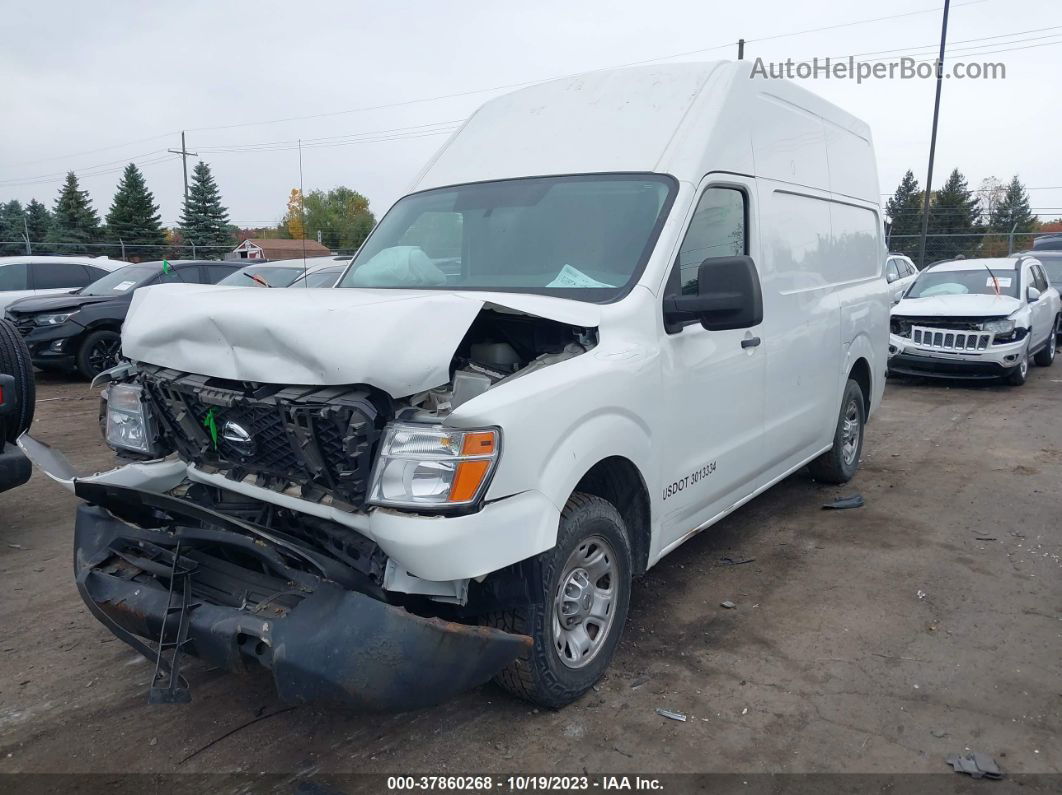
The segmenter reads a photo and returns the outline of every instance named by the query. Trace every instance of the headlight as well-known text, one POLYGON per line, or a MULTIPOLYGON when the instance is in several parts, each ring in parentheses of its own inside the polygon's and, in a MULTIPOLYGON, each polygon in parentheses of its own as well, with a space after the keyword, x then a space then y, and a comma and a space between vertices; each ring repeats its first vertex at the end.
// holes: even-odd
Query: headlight
POLYGON ((65 312, 67 313, 49 314, 43 314, 35 316, 34 321, 37 326, 52 326, 59 325, 65 322, 77 312, 65 312))
POLYGON ((1012 319, 1005 319, 1003 320, 995 320, 983 322, 982 331, 991 332, 997 334, 1007 334, 1014 331, 1016 322, 1012 319))
POLYGON ((105 435, 106 443, 116 449, 123 449, 151 455, 153 435, 149 416, 142 401, 142 391, 140 386, 135 384, 115 384, 110 386, 107 392, 107 413, 105 435))
POLYGON ((386 428, 372 477, 369 502, 381 506, 421 508, 461 506, 473 503, 482 495, 493 471, 500 451, 500 432, 495 429, 459 430, 427 425, 392 423, 386 428))

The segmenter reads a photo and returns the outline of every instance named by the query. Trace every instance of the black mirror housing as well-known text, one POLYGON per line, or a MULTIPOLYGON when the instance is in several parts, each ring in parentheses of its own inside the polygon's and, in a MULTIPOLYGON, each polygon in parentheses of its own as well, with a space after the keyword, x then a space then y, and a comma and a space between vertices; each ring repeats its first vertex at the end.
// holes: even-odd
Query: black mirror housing
POLYGON ((699 322, 706 330, 724 330, 749 328, 762 322, 763 314, 762 294, 758 272, 752 258, 746 255, 709 258, 701 263, 698 272, 698 295, 669 295, 664 300, 665 323, 676 330, 692 322, 699 322))

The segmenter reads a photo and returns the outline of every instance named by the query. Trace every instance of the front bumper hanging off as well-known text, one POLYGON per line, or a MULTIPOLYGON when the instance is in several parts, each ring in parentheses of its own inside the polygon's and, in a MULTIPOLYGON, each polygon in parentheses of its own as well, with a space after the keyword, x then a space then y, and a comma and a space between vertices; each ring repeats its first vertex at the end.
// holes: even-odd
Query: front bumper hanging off
POLYGON ((122 640, 153 659, 155 652, 139 640, 177 644, 187 653, 229 671, 242 672, 260 666, 271 670, 280 699, 291 704, 318 701, 340 702, 366 710, 403 710, 431 705, 484 682, 531 647, 531 638, 494 629, 418 616, 397 605, 387 603, 368 578, 288 536, 170 497, 123 487, 78 483, 75 492, 90 503, 78 507, 75 528, 75 567, 78 590, 92 613, 122 640), (170 571, 190 571, 192 603, 187 610, 173 608, 170 571))

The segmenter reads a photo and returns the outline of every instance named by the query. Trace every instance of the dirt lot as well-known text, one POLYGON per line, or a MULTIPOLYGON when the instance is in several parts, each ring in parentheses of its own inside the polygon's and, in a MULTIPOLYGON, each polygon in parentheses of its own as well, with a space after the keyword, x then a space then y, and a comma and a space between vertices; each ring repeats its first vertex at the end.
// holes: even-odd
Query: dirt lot
MULTIPOLYGON (((28 485, 0 497, 0 771, 101 772, 238 771, 301 774, 365 771, 409 773, 640 771, 801 772, 942 772, 944 755, 968 748, 991 753, 1009 773, 1062 773, 1062 365, 1033 371, 1025 388, 890 383, 883 408, 869 427, 863 469, 849 489, 822 488, 799 472, 673 554, 636 585, 626 635, 608 677, 581 701, 559 713, 535 710, 488 685, 433 710, 371 717, 323 706, 281 710, 267 675, 236 677, 196 666, 190 673, 194 700, 189 706, 151 707, 145 701, 150 667, 87 615, 71 577, 71 528, 75 499, 37 473, 28 485), (866 508, 844 511, 821 511, 822 503, 855 490, 866 496, 866 508), (659 717, 658 706, 687 713, 687 723, 659 717)), ((96 430, 97 401, 85 385, 51 377, 41 385, 35 435, 67 451, 81 467, 104 468, 111 459, 96 430)))

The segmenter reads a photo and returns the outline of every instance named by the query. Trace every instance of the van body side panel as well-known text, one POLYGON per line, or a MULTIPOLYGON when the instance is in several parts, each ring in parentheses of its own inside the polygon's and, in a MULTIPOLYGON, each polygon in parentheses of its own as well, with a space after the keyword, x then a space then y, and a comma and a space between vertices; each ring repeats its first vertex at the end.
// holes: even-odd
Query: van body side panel
POLYGON ((830 190, 839 197, 861 200, 875 204, 879 201, 879 185, 874 152, 869 131, 863 123, 852 120, 838 120, 823 119, 823 126, 829 163, 830 190))
POLYGON ((764 301, 763 339, 767 357, 765 423, 766 463, 769 467, 815 453, 829 443, 835 422, 834 408, 840 393, 838 372, 841 359, 840 305, 835 280, 843 270, 830 236, 830 204, 825 195, 795 194, 792 188, 772 181, 761 181, 761 233, 764 243, 759 265, 764 301))
MULTIPOLYGON (((868 414, 878 406, 883 391, 888 342, 889 290, 884 278, 883 265, 887 255, 884 245, 880 212, 877 207, 834 202, 830 207, 833 239, 850 271, 851 279, 838 288, 841 310, 841 338, 844 354, 840 375, 844 379, 859 358, 867 359, 871 374, 871 393, 868 397, 868 414)), ((838 395, 837 408, 839 412, 840 399, 838 395)))
POLYGON ((823 121, 812 113, 774 94, 764 93, 757 97, 751 108, 754 118, 746 120, 752 131, 752 143, 756 161, 756 176, 796 186, 829 190, 829 170, 823 121))

